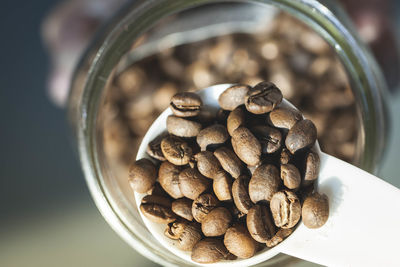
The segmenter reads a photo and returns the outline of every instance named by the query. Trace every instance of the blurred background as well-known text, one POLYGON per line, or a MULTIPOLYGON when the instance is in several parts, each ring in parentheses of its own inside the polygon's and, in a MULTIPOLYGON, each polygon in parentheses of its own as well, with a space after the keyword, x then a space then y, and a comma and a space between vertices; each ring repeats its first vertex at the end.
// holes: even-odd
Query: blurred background
MULTIPOLYGON (((128 246, 114 233, 101 216, 94 204, 88 191, 72 141, 72 137, 66 118, 65 110, 61 108, 63 96, 49 93, 49 74, 54 69, 40 34, 43 20, 59 1, 54 0, 18 1, 2 0, 2 14, 0 22, 1 43, 0 80, 0 148, 2 152, 0 156, 0 266, 156 266, 128 246)), ((400 111, 400 96, 396 82, 391 82, 390 112, 392 116, 392 135, 379 176, 400 188, 400 179, 398 175, 398 160, 400 156, 400 111)), ((389 77, 399 77, 398 67, 391 56, 395 54, 395 50, 379 48, 382 42, 369 42, 376 53, 387 59, 381 62, 389 77)), ((390 25, 390 32, 399 36, 400 16, 385 16, 385 10, 377 9, 378 19, 375 24, 381 23, 383 13, 384 26, 390 25)), ((363 28, 365 17, 353 12, 353 1, 343 1, 354 17, 358 26, 365 31, 364 35, 368 37, 368 29, 363 28)), ((400 2, 395 0, 385 7, 394 7, 399 15, 400 2)), ((83 35, 97 27, 96 19, 88 30, 83 31, 83 35)), ((391 35, 383 36, 383 40, 393 41, 391 35)), ((103 19, 107 17, 100 14, 96 18, 103 19)))

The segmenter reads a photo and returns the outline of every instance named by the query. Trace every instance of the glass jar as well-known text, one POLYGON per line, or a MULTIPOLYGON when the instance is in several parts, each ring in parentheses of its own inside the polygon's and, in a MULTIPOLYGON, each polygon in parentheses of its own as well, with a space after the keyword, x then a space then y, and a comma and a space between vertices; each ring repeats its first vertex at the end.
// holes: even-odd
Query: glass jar
MULTIPOLYGON (((342 10, 332 2, 309 0, 255 0, 243 1, 183 0, 147 0, 130 2, 102 30, 87 51, 75 71, 69 101, 69 116, 76 138, 81 162, 90 191, 101 213, 113 229, 131 246, 145 256, 161 265, 182 266, 192 266, 194 263, 187 262, 170 253, 167 249, 159 245, 143 223, 136 207, 135 200, 127 182, 127 166, 113 166, 105 154, 104 134, 104 121, 108 119, 106 114, 118 112, 108 106, 105 98, 106 94, 112 93, 112 82, 116 75, 135 62, 149 56, 182 44, 192 43, 209 38, 238 32, 254 35, 261 34, 260 26, 267 24, 275 18, 277 10, 283 10, 310 27, 331 45, 346 71, 355 100, 357 111, 357 143, 354 164, 370 172, 375 173, 383 154, 388 131, 385 103, 386 86, 379 68, 366 47, 361 43, 342 10)), ((279 256, 259 265, 283 264, 297 260, 284 256, 279 256)))

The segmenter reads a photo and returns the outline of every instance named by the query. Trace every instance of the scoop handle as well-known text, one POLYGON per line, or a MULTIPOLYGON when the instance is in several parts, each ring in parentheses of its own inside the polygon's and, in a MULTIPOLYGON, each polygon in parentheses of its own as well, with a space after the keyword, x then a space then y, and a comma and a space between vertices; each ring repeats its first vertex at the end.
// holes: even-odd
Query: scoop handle
POLYGON ((329 205, 330 211, 329 218, 325 225, 318 229, 308 229, 301 223, 297 229, 282 244, 280 251, 286 254, 316 263, 328 266, 400 266, 400 190, 380 179, 354 166, 327 154, 321 152, 321 166, 318 184, 318 192, 326 194, 329 198, 329 205))

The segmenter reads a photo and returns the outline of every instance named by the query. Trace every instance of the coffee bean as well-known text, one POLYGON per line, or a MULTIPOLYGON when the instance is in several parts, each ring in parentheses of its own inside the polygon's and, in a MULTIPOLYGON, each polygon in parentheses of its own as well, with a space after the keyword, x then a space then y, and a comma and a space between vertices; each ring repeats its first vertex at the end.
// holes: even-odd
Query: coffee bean
POLYGON ((220 124, 216 124, 211 126, 210 126, 201 130, 197 136, 196 140, 202 151, 206 150, 207 146, 212 145, 217 145, 225 143, 228 140, 229 136, 226 127, 220 124))
POLYGON ((301 207, 300 202, 296 194, 292 192, 287 190, 283 190, 274 194, 270 202, 270 206, 271 212, 273 216, 276 227, 287 228, 291 228, 297 224, 300 219, 301 213, 301 207))
POLYGON ((234 152, 230 149, 226 147, 221 147, 217 149, 216 149, 214 153, 215 156, 218 160, 224 170, 228 172, 231 176, 235 178, 239 177, 243 170, 243 164, 241 161, 234 152))
POLYGON ((289 131, 286 138, 285 144, 289 151, 293 154, 302 149, 307 148, 313 146, 316 140, 317 136, 317 131, 315 125, 309 120, 305 119, 297 122, 289 131))
POLYGON ((218 102, 222 109, 228 110, 232 111, 233 110, 240 105, 244 104, 245 101, 245 97, 247 93, 251 88, 250 86, 246 85, 235 85, 231 87, 230 87, 223 92, 219 97, 218 102))
POLYGON ((197 222, 201 223, 210 211, 217 207, 219 204, 219 202, 216 197, 215 197, 211 194, 206 193, 201 195, 193 201, 192 206, 192 214, 194 218, 197 222))
POLYGON ((253 206, 253 202, 252 204, 248 191, 249 193, 248 186, 249 182, 249 178, 243 175, 242 175, 235 180, 232 185, 232 196, 235 204, 238 209, 239 210, 244 213, 247 214, 252 206, 253 206))
POLYGON ((179 187, 179 174, 182 170, 181 167, 174 165, 171 163, 167 161, 165 161, 160 165, 158 177, 159 182, 162 188, 172 197, 176 199, 183 197, 183 195, 179 187))
POLYGON ((275 246, 281 242, 293 232, 293 228, 283 229, 285 228, 280 228, 273 237, 265 242, 267 246, 268 247, 270 248, 275 246))
POLYGON ((179 175, 179 187, 183 195, 188 198, 193 200, 195 199, 208 188, 210 183, 208 179, 206 177, 199 173, 197 169, 191 168, 185 168, 179 175))
POLYGON ((214 237, 224 235, 230 224, 232 220, 232 216, 231 214, 226 208, 222 207, 217 207, 209 212, 208 214, 203 220, 201 224, 201 229, 205 236, 210 237, 214 237))
POLYGON ((147 154, 153 158, 161 161, 165 161, 166 159, 163 154, 161 148, 161 143, 162 139, 168 135, 168 133, 164 133, 166 132, 163 133, 159 135, 149 143, 146 149, 147 154))
POLYGON ((214 107, 207 105, 203 105, 199 113, 196 117, 193 118, 194 120, 199 122, 200 123, 204 126, 206 125, 206 126, 210 125, 216 121, 217 117, 217 109, 214 107))
POLYGON ((273 83, 269 82, 261 82, 251 89, 248 92, 245 97, 245 105, 248 111, 255 114, 263 114, 269 112, 274 109, 277 105, 281 103, 283 97, 281 92, 273 83))
POLYGON ((284 147, 281 152, 280 157, 280 164, 287 164, 292 161, 293 157, 293 153, 292 155, 288 149, 284 147))
POLYGON ((261 243, 265 243, 274 236, 276 232, 276 228, 273 221, 269 208, 263 205, 254 205, 249 211, 246 219, 247 227, 251 236, 257 241, 261 243))
POLYGON ((259 166, 254 172, 250 180, 249 185, 249 196, 253 203, 257 203, 259 201, 270 201, 272 197, 279 189, 281 183, 278 169, 274 165, 268 164, 263 164, 259 166))
POLYGON ((179 249, 186 251, 191 251, 196 243, 201 240, 202 237, 199 223, 188 222, 183 220, 182 220, 168 224, 165 230, 164 234, 169 238, 175 240, 174 245, 179 249))
POLYGON ((257 249, 257 245, 255 240, 251 236, 248 231, 247 228, 239 224, 237 224, 227 229, 224 238, 224 244, 228 251, 234 255, 240 258, 248 258, 252 257, 255 253, 257 249))
POLYGON ((254 135, 250 131, 250 130, 244 127, 238 127, 233 133, 231 141, 232 142, 232 146, 236 154, 242 161, 251 166, 255 166, 260 162, 261 152, 261 147, 260 143, 254 135))
POLYGON ((140 209, 143 215, 148 219, 153 222, 158 223, 169 223, 175 221, 177 217, 171 210, 171 203, 169 199, 161 196, 148 195, 143 198, 141 202, 140 209))
POLYGON ((227 119, 227 128, 228 132, 232 137, 233 132, 240 126, 243 126, 245 123, 246 118, 245 117, 245 110, 244 106, 240 106, 236 108, 231 112, 230 113, 227 119))
POLYGON ((188 164, 192 156, 193 151, 191 147, 185 141, 178 137, 174 136, 168 136, 163 139, 161 143, 161 149, 166 159, 170 162, 176 165, 184 165, 188 164))
POLYGON ((304 171, 304 176, 303 185, 306 186, 310 184, 315 181, 318 177, 320 165, 320 159, 319 154, 313 151, 309 151, 306 156, 305 158, 304 171))
POLYGON ((213 179, 222 169, 222 168, 219 162, 212 152, 208 151, 203 151, 198 153, 194 156, 196 163, 197 161, 197 168, 200 173, 208 178, 209 178, 213 179))
POLYGON ((131 187, 135 192, 141 193, 145 193, 152 188, 156 180, 157 175, 157 171, 155 165, 148 159, 143 158, 139 160, 132 163, 129 169, 129 176, 128 180, 131 187))
POLYGON ((299 170, 292 164, 282 164, 281 167, 281 174, 280 176, 283 181, 284 185, 289 189, 296 189, 299 187, 301 182, 301 178, 299 170))
POLYGON ((318 228, 324 225, 328 219, 329 215, 329 206, 328 199, 326 195, 314 192, 306 198, 303 204, 302 211, 301 210, 302 218, 303 222, 306 227, 314 229, 314 228, 318 228))
POLYGON ((196 243, 192 251, 191 258, 194 262, 206 264, 210 263, 214 263, 224 259, 228 260, 229 259, 231 260, 235 258, 226 248, 221 240, 214 238, 206 238, 196 243))
POLYGON ((275 152, 279 150, 281 147, 282 136, 281 132, 277 129, 264 125, 257 125, 259 126, 252 127, 251 130, 254 134, 260 143, 262 148, 262 153, 267 154, 265 153, 270 154, 275 152))
POLYGON ((214 176, 213 183, 213 190, 215 194, 220 201, 225 201, 232 200, 232 196, 231 192, 232 188, 232 179, 229 174, 224 171, 220 171, 219 173, 214 176))
POLYGON ((178 199, 172 202, 172 204, 171 208, 174 213, 183 218, 189 221, 191 221, 193 220, 192 209, 192 200, 185 198, 180 198, 182 199, 178 199))
POLYGON ((172 115, 168 116, 166 124, 167 124, 167 129, 169 133, 180 137, 195 137, 200 131, 202 127, 201 123, 172 115))
POLYGON ((281 107, 277 107, 269 113, 269 120, 268 120, 271 125, 280 128, 291 129, 297 121, 298 121, 302 120, 302 116, 300 112, 297 110, 290 108, 281 107))
POLYGON ((191 92, 181 92, 173 96, 171 100, 170 107, 172 111, 176 116, 183 117, 192 117, 198 115, 200 111, 200 109, 202 105, 202 101, 200 97, 196 94, 191 92))

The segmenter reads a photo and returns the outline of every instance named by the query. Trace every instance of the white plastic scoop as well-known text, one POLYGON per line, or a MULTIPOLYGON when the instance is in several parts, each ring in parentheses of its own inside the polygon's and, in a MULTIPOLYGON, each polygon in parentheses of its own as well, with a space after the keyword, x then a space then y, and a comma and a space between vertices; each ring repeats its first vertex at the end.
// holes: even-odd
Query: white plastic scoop
MULTIPOLYGON (((328 220, 325 225, 318 229, 307 229, 301 221, 293 233, 280 244, 270 249, 266 248, 249 259, 238 259, 234 261, 224 261, 214 264, 206 265, 231 266, 247 266, 266 261, 279 253, 283 253, 316 263, 329 266, 400 266, 400 190, 378 178, 354 166, 320 151, 317 143, 316 148, 320 154, 321 163, 319 177, 316 183, 317 191, 328 195, 330 212, 328 220)), ((190 253, 181 251, 173 245, 173 241, 164 236, 166 225, 153 223, 141 215, 149 230, 161 244, 175 254, 191 262, 190 253)), ((148 143, 158 135, 166 130, 166 119, 172 112, 167 108, 153 123, 144 137, 137 155, 137 159, 148 157, 145 151, 148 143)), ((197 92, 205 105, 217 107, 219 95, 232 84, 219 84, 197 92)), ((144 194, 135 193, 136 202, 139 206, 144 194)), ((288 101, 284 100, 282 105, 291 105, 288 101)), ((197 263, 192 264, 203 265, 197 263)))

